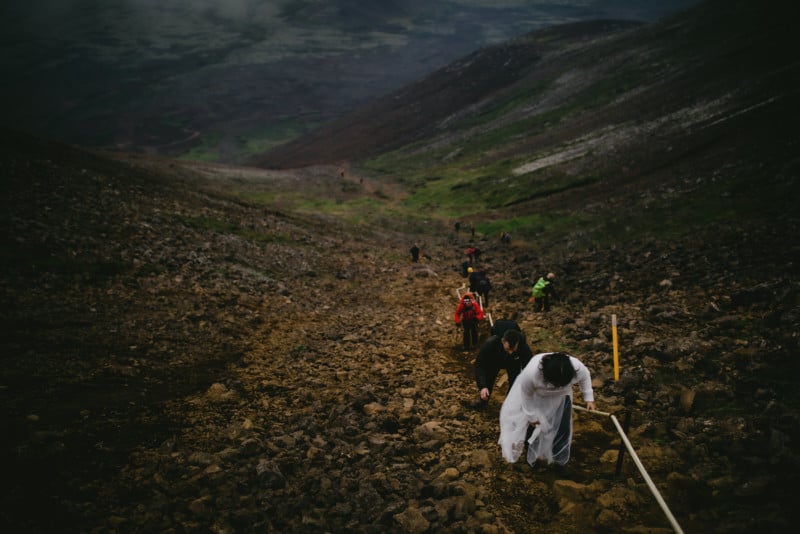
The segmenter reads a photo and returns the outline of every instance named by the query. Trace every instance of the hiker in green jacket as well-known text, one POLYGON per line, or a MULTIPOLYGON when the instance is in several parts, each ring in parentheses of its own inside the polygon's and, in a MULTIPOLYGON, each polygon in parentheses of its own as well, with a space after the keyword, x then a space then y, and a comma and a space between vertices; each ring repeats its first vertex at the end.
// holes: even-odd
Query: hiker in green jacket
POLYGON ((534 304, 534 312, 545 312, 550 310, 550 303, 551 299, 556 297, 553 283, 555 279, 555 274, 551 272, 544 277, 540 277, 532 289, 532 295, 530 299, 534 304))

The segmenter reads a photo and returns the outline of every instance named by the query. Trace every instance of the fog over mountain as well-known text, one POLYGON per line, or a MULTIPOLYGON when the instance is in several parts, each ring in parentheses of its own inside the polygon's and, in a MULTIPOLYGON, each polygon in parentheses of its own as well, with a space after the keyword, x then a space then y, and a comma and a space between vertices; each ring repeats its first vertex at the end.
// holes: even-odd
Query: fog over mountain
POLYGON ((4 2, 0 10, 2 74, 0 124, 66 142, 232 162, 244 160, 417 79, 481 47, 550 25, 599 18, 651 21, 697 3, 692 0, 654 2, 630 0, 542 1, 468 1, 431 2, 420 0, 373 2, 362 0, 309 1, 201 0, 162 1, 148 0, 102 3, 79 0, 49 0, 42 2, 4 2))

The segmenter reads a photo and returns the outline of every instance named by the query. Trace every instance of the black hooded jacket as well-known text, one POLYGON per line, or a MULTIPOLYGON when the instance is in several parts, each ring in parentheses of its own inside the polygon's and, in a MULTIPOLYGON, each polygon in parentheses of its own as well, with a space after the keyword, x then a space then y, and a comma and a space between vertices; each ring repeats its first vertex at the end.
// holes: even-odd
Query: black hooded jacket
POLYGON ((491 392, 500 369, 505 369, 508 375, 509 389, 521 371, 528 363, 533 355, 523 334, 515 354, 509 355, 504 349, 501 336, 493 335, 483 344, 477 356, 474 368, 477 385, 479 390, 487 387, 491 392))

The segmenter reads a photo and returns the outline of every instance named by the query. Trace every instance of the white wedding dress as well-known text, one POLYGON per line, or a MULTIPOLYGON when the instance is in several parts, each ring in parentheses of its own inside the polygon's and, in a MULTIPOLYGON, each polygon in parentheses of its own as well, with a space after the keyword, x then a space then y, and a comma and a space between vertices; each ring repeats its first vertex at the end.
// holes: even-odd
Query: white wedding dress
POLYGON ((570 384, 562 387, 555 387, 545 382, 539 365, 544 354, 536 354, 515 381, 502 406, 500 413, 500 434, 499 441, 504 459, 512 463, 518 460, 525 448, 526 436, 528 445, 527 461, 532 467, 539 458, 549 463, 566 464, 569 459, 572 436, 572 386, 578 383, 584 402, 594 402, 590 371, 578 360, 570 355, 570 361, 577 374, 570 384), (528 438, 528 428, 533 424, 533 431, 528 438))

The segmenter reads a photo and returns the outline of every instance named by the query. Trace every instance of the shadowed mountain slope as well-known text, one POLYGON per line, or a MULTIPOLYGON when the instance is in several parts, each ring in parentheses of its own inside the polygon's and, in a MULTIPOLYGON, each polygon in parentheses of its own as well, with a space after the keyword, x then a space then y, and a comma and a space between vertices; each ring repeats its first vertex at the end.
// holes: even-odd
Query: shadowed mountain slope
MULTIPOLYGON (((665 160, 679 161, 683 152, 697 152, 722 135, 734 135, 738 128, 722 124, 728 121, 749 121, 752 114, 765 118, 755 125, 742 122, 742 128, 759 128, 750 132, 753 137, 772 136, 778 143, 791 130, 785 120, 777 120, 795 110, 798 71, 791 51, 792 27, 788 22, 787 2, 766 7, 754 2, 710 2, 658 24, 639 26, 630 23, 597 22, 550 28, 503 45, 485 48, 437 72, 425 79, 387 96, 306 136, 274 149, 254 161, 264 167, 294 167, 317 163, 360 162, 372 156, 402 148, 429 166, 437 164, 436 158, 456 153, 484 166, 508 159, 516 163, 571 145, 569 159, 593 149, 597 155, 615 158, 607 164, 618 173, 622 167, 663 165, 665 160), (618 131, 617 138, 599 155, 594 144, 618 131), (621 162, 619 155, 627 151, 646 157, 621 162), (680 150, 665 158, 663 139, 680 150)), ((749 140, 747 133, 733 142, 744 148, 749 140)))

